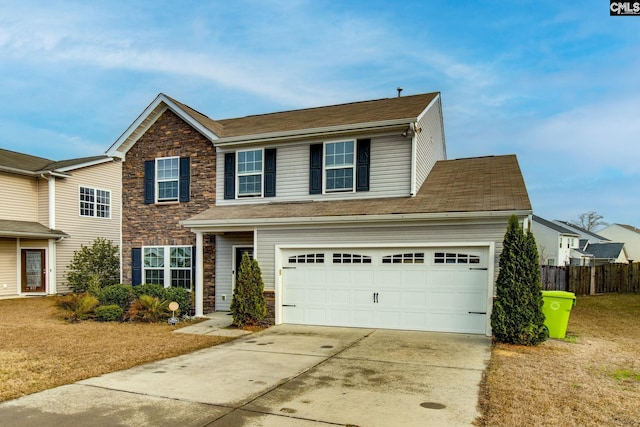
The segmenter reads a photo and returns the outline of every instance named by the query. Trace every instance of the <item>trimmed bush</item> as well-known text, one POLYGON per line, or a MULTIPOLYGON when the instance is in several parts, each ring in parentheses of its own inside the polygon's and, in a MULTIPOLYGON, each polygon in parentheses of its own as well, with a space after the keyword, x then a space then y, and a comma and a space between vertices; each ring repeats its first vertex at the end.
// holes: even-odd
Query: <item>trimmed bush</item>
POLYGON ((500 269, 496 283, 496 298, 491 316, 491 324, 496 341, 512 344, 527 345, 536 345, 546 340, 548 336, 548 332, 544 325, 543 303, 539 269, 538 253, 533 235, 530 231, 525 235, 516 216, 511 216, 503 243, 503 247, 499 263, 500 269))
POLYGON ((112 321, 121 321, 123 318, 124 310, 118 305, 114 304, 112 305, 104 305, 96 307, 94 311, 96 320, 105 322, 112 321))
POLYGON ((127 311, 131 303, 135 297, 132 285, 119 284, 111 285, 104 288, 99 291, 97 296, 101 306, 119 305, 123 311, 127 311))
POLYGON ((257 260, 253 260, 244 252, 241 262, 236 285, 233 291, 233 297, 230 308, 233 316, 234 324, 240 327, 259 324, 264 319, 267 310, 264 295, 264 286, 259 265, 257 260))
POLYGON ((118 252, 118 247, 111 242, 102 238, 97 238, 90 247, 82 245, 79 250, 74 251, 73 257, 68 267, 66 277, 69 286, 74 292, 79 293, 89 291, 96 293, 101 288, 118 283, 120 271, 118 252))
POLYGON ((174 301, 179 304, 179 311, 175 314, 184 314, 188 315, 190 313, 191 309, 192 293, 187 290, 183 288, 175 287, 165 288, 166 292, 166 298, 169 302, 174 301))
POLYGON ((86 293, 80 294, 69 294, 57 300, 56 306, 65 311, 65 319, 71 322, 77 322, 91 318, 94 313, 94 309, 98 306, 99 302, 98 299, 91 295, 86 293))
POLYGON ((147 295, 155 297, 162 299, 165 299, 166 294, 166 290, 162 285, 156 284, 141 284, 143 285, 134 286, 133 289, 136 299, 143 295, 147 295))

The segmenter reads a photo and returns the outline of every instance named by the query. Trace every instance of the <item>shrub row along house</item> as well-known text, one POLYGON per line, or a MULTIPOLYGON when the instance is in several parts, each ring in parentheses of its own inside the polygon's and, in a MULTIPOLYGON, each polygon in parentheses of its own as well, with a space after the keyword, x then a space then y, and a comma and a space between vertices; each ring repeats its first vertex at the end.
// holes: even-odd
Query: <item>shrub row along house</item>
POLYGON ((508 219, 515 214, 524 225, 533 212, 516 157, 512 155, 447 160, 440 93, 415 95, 220 120, 214 120, 161 93, 106 152, 122 170, 122 209, 121 250, 123 283, 158 283, 192 290, 196 315, 229 309, 239 262, 245 252, 260 262, 271 319, 278 323, 373 327, 489 334, 492 300, 498 260, 508 219))

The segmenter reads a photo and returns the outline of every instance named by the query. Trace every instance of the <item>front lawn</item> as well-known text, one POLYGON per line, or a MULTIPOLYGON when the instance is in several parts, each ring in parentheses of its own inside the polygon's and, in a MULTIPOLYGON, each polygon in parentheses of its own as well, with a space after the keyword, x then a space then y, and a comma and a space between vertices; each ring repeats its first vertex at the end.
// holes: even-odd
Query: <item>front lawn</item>
POLYGON ((480 404, 484 417, 476 424, 491 426, 640 426, 640 294, 608 294, 606 295, 577 297, 577 303, 571 313, 566 340, 550 340, 537 347, 528 347, 499 344, 493 346, 491 360, 482 385, 480 404))
POLYGON ((64 322, 61 312, 53 305, 57 297, 0 300, 0 401, 6 400, 61 385, 164 358, 172 357, 226 342, 230 338, 184 334, 173 334, 174 327, 164 323, 152 324, 85 321, 73 324, 64 322))

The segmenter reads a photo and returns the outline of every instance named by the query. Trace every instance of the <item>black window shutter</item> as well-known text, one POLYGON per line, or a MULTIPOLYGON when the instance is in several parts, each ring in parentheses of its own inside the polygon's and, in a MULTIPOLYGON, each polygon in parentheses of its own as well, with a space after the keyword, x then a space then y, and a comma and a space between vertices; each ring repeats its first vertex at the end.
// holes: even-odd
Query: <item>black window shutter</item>
POLYGON ((188 202, 190 199, 190 157, 181 157, 179 163, 179 202, 188 202))
POLYGON ((265 159, 264 170, 264 197, 276 197, 276 149, 265 149, 264 152, 265 159))
POLYGON ((155 201, 155 191, 154 187, 155 181, 155 160, 149 160, 145 161, 144 168, 144 204, 153 204, 155 201))
POLYGON ((357 152, 356 175, 356 191, 369 191, 370 171, 370 147, 371 139, 361 139, 357 141, 357 152))
POLYGON ((224 199, 235 199, 235 153, 225 153, 224 162, 224 199))
POLYGON ((132 248, 132 285, 135 286, 142 284, 142 252, 141 248, 132 248))
POLYGON ((323 144, 314 144, 310 146, 310 159, 309 194, 322 194, 322 169, 323 161, 322 157, 323 151, 323 144))

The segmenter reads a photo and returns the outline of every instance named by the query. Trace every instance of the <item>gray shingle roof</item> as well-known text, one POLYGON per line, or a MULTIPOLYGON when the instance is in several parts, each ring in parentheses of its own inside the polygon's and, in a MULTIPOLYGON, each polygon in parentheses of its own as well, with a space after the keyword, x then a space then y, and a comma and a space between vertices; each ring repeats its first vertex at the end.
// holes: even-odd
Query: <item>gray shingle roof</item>
POLYGON ((54 172, 61 169, 110 158, 106 155, 102 155, 72 159, 60 161, 56 161, 44 158, 16 152, 0 148, 0 168, 4 168, 36 174, 37 173, 54 172))
POLYGON ((584 252, 592 255, 597 259, 614 259, 618 258, 624 246, 624 243, 591 243, 585 248, 584 252))
POLYGON ((533 215, 533 221, 545 226, 562 234, 568 234, 576 236, 579 236, 579 234, 567 228, 561 226, 545 219, 536 215, 533 215))

